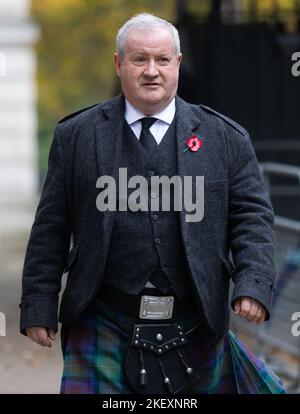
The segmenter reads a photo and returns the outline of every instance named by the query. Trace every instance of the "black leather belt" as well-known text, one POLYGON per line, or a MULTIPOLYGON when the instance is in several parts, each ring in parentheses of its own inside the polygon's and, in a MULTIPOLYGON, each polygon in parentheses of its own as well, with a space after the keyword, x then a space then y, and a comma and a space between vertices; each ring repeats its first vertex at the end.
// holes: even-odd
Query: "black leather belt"
POLYGON ((199 311, 194 304, 194 300, 189 296, 179 300, 176 296, 175 292, 171 290, 166 294, 162 294, 158 289, 150 288, 144 288, 138 295, 134 295, 123 292, 109 285, 105 284, 100 287, 98 296, 100 300, 117 311, 134 318, 154 321, 167 320, 171 320, 179 314, 185 311, 196 311, 199 315, 199 311))

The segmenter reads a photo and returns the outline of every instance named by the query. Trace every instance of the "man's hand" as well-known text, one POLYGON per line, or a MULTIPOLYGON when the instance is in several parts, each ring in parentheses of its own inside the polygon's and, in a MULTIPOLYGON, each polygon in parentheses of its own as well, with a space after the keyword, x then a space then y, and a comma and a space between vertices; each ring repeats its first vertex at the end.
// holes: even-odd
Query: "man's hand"
POLYGON ((241 297, 236 300, 234 304, 234 313, 244 318, 249 322, 254 322, 252 323, 260 324, 265 320, 266 316, 266 310, 262 304, 254 299, 250 297, 241 297))
POLYGON ((55 339, 55 330, 51 328, 47 328, 43 327, 34 326, 26 329, 26 335, 34 342, 42 346, 52 347, 52 341, 56 340, 55 339))

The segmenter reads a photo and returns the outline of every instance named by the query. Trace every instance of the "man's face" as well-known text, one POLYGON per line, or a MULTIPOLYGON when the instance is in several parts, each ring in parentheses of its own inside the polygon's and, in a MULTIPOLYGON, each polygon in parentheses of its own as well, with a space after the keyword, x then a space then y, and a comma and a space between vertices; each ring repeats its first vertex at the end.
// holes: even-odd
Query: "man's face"
POLYGON ((133 30, 129 32, 126 43, 123 61, 118 54, 115 54, 115 63, 116 71, 121 80, 123 92, 125 96, 131 104, 146 115, 150 116, 166 107, 171 101, 176 93, 178 84, 179 68, 182 59, 182 55, 175 56, 173 36, 167 29, 156 29, 158 30, 144 31, 133 30))

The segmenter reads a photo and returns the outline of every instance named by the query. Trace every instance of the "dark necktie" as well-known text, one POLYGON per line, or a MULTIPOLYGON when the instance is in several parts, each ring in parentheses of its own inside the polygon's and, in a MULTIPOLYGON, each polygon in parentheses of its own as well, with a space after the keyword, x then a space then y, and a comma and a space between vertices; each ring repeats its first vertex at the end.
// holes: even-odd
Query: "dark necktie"
MULTIPOLYGON (((140 136, 140 142, 148 153, 151 153, 158 145, 154 137, 150 131, 150 128, 157 119, 149 117, 146 117, 141 119, 142 124, 142 128, 140 136)), ((150 277, 149 280, 153 285, 164 293, 168 292, 170 288, 170 284, 167 278, 161 270, 159 264, 150 277)))
POLYGON ((146 151, 146 152, 150 153, 157 147, 157 143, 154 137, 150 131, 150 128, 157 119, 149 117, 145 117, 141 119, 142 124, 142 128, 139 141, 143 146, 146 151))

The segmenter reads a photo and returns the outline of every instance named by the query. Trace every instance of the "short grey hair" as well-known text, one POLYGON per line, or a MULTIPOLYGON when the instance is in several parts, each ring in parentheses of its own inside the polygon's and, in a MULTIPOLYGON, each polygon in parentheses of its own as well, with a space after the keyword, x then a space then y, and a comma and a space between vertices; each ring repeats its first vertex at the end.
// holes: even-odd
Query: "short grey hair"
POLYGON ((126 22, 119 30, 116 37, 116 48, 117 52, 121 59, 123 59, 125 54, 125 48, 128 35, 131 30, 147 31, 155 29, 166 29, 170 31, 173 37, 175 54, 178 56, 180 52, 180 40, 178 32, 176 28, 172 24, 165 20, 161 18, 148 13, 141 13, 134 16, 126 22))

